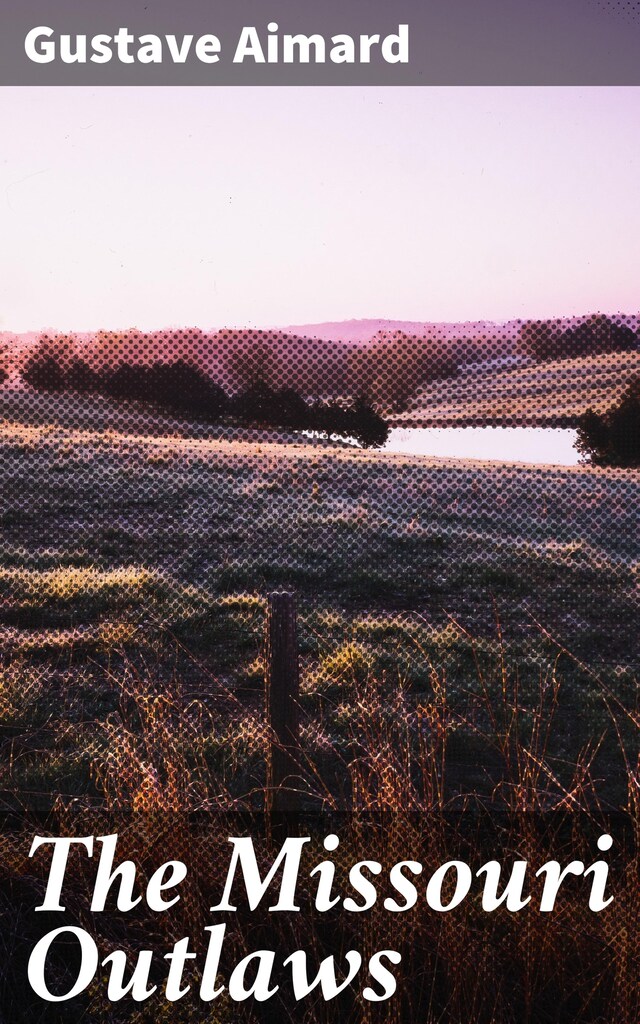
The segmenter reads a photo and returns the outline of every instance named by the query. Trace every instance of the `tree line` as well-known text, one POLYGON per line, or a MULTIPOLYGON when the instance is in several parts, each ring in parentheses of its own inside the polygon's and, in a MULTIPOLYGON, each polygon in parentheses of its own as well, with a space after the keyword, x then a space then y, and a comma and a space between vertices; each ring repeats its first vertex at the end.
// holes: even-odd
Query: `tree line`
POLYGON ((24 381, 37 390, 51 392, 69 391, 84 394, 98 394, 115 400, 140 402, 167 413, 212 424, 234 422, 253 426, 318 432, 328 437, 352 438, 365 447, 380 447, 388 437, 388 425, 362 396, 347 402, 331 401, 313 401, 303 398, 291 386, 275 390, 258 375, 250 385, 231 395, 198 367, 180 359, 173 362, 157 361, 148 365, 126 362, 115 367, 96 370, 76 354, 65 361, 52 351, 43 340, 24 366, 22 373, 24 381))
POLYGON ((592 355, 598 355, 637 350, 639 346, 638 337, 630 327, 603 314, 594 314, 569 327, 564 328, 561 321, 528 321, 520 328, 520 341, 524 350, 530 354, 536 361, 541 362, 592 355))
POLYGON ((439 380, 452 380, 485 364, 497 371, 527 361, 541 362, 639 349, 636 320, 595 314, 576 320, 543 320, 501 325, 484 324, 466 325, 424 325, 424 330, 414 335, 398 329, 381 329, 365 342, 299 336, 280 330, 224 329, 209 334, 195 327, 146 332, 133 328, 117 331, 102 330, 89 335, 58 334, 42 335, 37 345, 40 363, 48 359, 52 379, 69 371, 71 362, 77 361, 75 373, 82 383, 87 374, 83 361, 93 367, 118 367, 124 364, 149 366, 170 360, 199 368, 205 375, 219 384, 230 397, 262 380, 276 393, 291 389, 308 403, 316 399, 342 406, 354 395, 362 394, 364 403, 385 412, 406 410, 423 387, 439 380))

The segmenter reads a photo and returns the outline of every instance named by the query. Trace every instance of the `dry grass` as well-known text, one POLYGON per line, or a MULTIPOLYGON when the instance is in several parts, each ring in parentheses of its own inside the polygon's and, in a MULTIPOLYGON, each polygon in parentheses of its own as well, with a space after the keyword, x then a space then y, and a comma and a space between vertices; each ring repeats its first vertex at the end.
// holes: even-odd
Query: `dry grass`
POLYGON ((590 407, 602 413, 619 400, 631 380, 640 375, 640 351, 575 358, 490 373, 469 375, 435 382, 422 389, 407 412, 392 416, 393 425, 446 426, 473 422, 478 425, 506 420, 534 425, 545 425, 576 419, 590 407))
MULTIPOLYGON (((611 886, 617 898, 607 912, 592 914, 580 889, 568 887, 553 915, 539 914, 534 880, 532 905, 516 915, 503 910, 488 914, 472 899, 447 916, 425 911, 421 900, 412 912, 390 916, 379 903, 368 915, 332 914, 330 922, 312 910, 313 885, 301 880, 302 915, 241 914, 230 930, 222 973, 253 948, 306 949, 314 961, 353 947, 366 956, 381 948, 398 949, 403 957, 397 996, 380 1008, 368 1006, 351 992, 334 1004, 314 997, 296 1006, 287 987, 269 1004, 202 1006, 195 996, 170 1009, 159 994, 142 1010, 129 1003, 109 1005, 99 984, 90 1000, 91 1020, 139 1022, 155 1020, 332 1022, 336 1017, 354 1024, 414 1020, 430 1024, 509 1024, 513 1021, 637 1024, 638 935, 638 782, 629 761, 625 804, 617 814, 599 800, 595 741, 560 773, 552 751, 564 683, 557 656, 527 694, 499 648, 489 667, 475 643, 469 641, 476 668, 467 678, 467 699, 461 707, 446 669, 424 650, 430 673, 430 687, 419 694, 405 684, 371 675, 358 648, 344 645, 322 660, 322 671, 339 681, 345 706, 341 742, 329 744, 344 785, 326 788, 327 762, 321 749, 304 749, 301 764, 310 812, 298 832, 314 836, 312 864, 323 855, 318 841, 330 830, 340 833, 337 885, 343 887, 347 866, 361 859, 378 860, 387 869, 400 859, 423 862, 425 878, 445 861, 458 857, 477 867, 487 859, 526 859, 535 868, 550 859, 592 861, 595 836, 609 830, 617 837, 611 886), (454 747, 460 733, 476 736, 474 757, 485 755, 494 775, 484 794, 464 780, 454 747)), ((159 691, 129 663, 116 681, 117 709, 98 725, 91 748, 95 796, 60 802, 48 819, 46 829, 63 834, 120 831, 122 857, 131 857, 148 872, 169 856, 185 860, 191 873, 175 914, 136 916, 124 932, 114 917, 87 914, 90 875, 80 857, 72 863, 67 891, 71 917, 93 930, 102 949, 148 947, 164 950, 187 933, 198 937, 211 919, 206 910, 225 870, 227 836, 251 828, 263 865, 274 852, 264 840, 260 815, 237 822, 236 811, 260 793, 266 736, 257 715, 233 719, 243 708, 232 701, 228 726, 222 728, 201 703, 186 697, 178 680, 159 691), (234 794, 234 778, 253 760, 256 775, 245 779, 243 795, 234 794)), ((12 892, 29 892, 32 905, 42 885, 37 866, 21 857, 37 824, 32 817, 5 835, 5 866, 12 892)), ((315 704, 325 696, 313 690, 302 705, 306 723, 317 731, 334 720, 315 704)), ((625 753, 637 748, 637 720, 631 733, 621 725, 626 712, 613 700, 610 709, 614 731, 626 734, 625 753)), ((15 994, 6 1000, 12 1022, 26 1020, 15 994)), ((16 917, 4 927, 32 929, 16 917)), ((3 718, 16 701, 10 697, 2 702, 3 718)), ((34 698, 42 700, 42 688, 33 676, 34 698)))
POLYGON ((378 1011, 350 996, 338 1005, 314 1000, 296 1007, 288 995, 262 1006, 198 1005, 109 1006, 100 987, 67 1018, 142 1024, 148 1020, 317 1024, 415 1021, 419 1024, 604 1024, 638 1024, 638 792, 637 476, 618 470, 502 468, 267 441, 161 437, 3 423, 0 434, 5 491, 2 515, 0 716, 5 974, 0 981, 1 1014, 13 1024, 43 1019, 24 986, 24 962, 40 925, 32 913, 43 882, 26 853, 33 832, 122 833, 123 851, 148 869, 170 855, 189 861, 191 883, 176 915, 132 917, 129 923, 87 914, 88 872, 79 859, 73 863, 69 914, 96 931, 102 948, 163 948, 183 935, 201 932, 224 862, 227 836, 251 827, 261 836, 266 737, 262 709, 264 592, 273 587, 295 587, 300 607, 303 822, 320 857, 322 835, 339 830, 344 861, 373 858, 388 864, 412 855, 428 869, 448 859, 593 859, 594 835, 609 829, 616 834, 615 902, 607 913, 592 916, 570 887, 556 915, 483 913, 474 902, 438 919, 421 908, 407 915, 301 916, 294 922, 245 917, 229 940, 231 959, 253 948, 308 949, 317 957, 348 948, 399 948, 404 958, 398 997, 378 1011))

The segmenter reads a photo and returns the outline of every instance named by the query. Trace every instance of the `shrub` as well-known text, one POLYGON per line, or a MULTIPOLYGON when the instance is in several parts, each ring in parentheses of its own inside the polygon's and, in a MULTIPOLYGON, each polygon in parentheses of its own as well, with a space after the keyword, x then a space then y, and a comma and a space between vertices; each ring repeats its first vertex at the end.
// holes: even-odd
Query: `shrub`
POLYGON ((64 386, 74 391, 82 393, 95 393, 101 391, 101 378, 99 374, 88 365, 85 361, 76 356, 72 361, 66 374, 64 386))
POLYGON ((640 378, 631 382, 619 404, 601 416, 590 409, 584 414, 579 423, 576 446, 579 451, 590 459, 593 464, 602 466, 635 467, 640 466, 640 378))
POLYGON ((309 409, 309 428, 325 434, 328 438, 337 435, 355 439, 364 447, 381 447, 388 437, 388 426, 384 419, 360 396, 351 405, 346 408, 337 403, 317 403, 309 409))
POLYGON ((524 349, 538 361, 545 361, 580 357, 607 353, 635 351, 638 347, 638 337, 629 326, 601 314, 594 314, 579 321, 575 326, 562 330, 561 321, 529 321, 523 324, 520 330, 520 341, 524 349))
POLYGON ((26 383, 39 390, 52 391, 62 391, 66 386, 66 374, 60 362, 53 356, 36 352, 32 358, 27 362, 22 375, 26 383))
POLYGON ((183 414, 190 414, 198 418, 205 418, 209 421, 217 420, 227 411, 228 399, 223 389, 198 368, 182 360, 171 363, 156 362, 147 369, 145 375, 145 400, 156 403, 161 407, 183 414))

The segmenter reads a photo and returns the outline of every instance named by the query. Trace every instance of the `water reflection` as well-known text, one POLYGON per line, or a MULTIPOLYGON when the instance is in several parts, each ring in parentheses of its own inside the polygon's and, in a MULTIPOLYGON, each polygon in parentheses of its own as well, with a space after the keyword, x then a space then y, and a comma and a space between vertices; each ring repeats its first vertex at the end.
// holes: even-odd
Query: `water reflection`
POLYGON ((517 427, 453 427, 449 428, 395 428, 390 430, 384 451, 432 456, 471 459, 571 466, 579 464, 580 456, 575 448, 576 430, 567 428, 517 427))

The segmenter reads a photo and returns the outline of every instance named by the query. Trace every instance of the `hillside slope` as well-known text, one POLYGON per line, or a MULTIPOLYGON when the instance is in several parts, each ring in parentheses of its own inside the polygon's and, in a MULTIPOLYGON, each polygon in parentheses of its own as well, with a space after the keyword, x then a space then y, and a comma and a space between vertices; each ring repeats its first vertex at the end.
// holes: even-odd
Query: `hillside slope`
POLYGON ((440 426, 511 421, 540 425, 573 421, 590 407, 602 412, 618 400, 632 378, 640 376, 640 351, 576 358, 491 373, 475 373, 435 382, 421 389, 408 411, 393 416, 392 421, 395 426, 409 425, 440 426))

